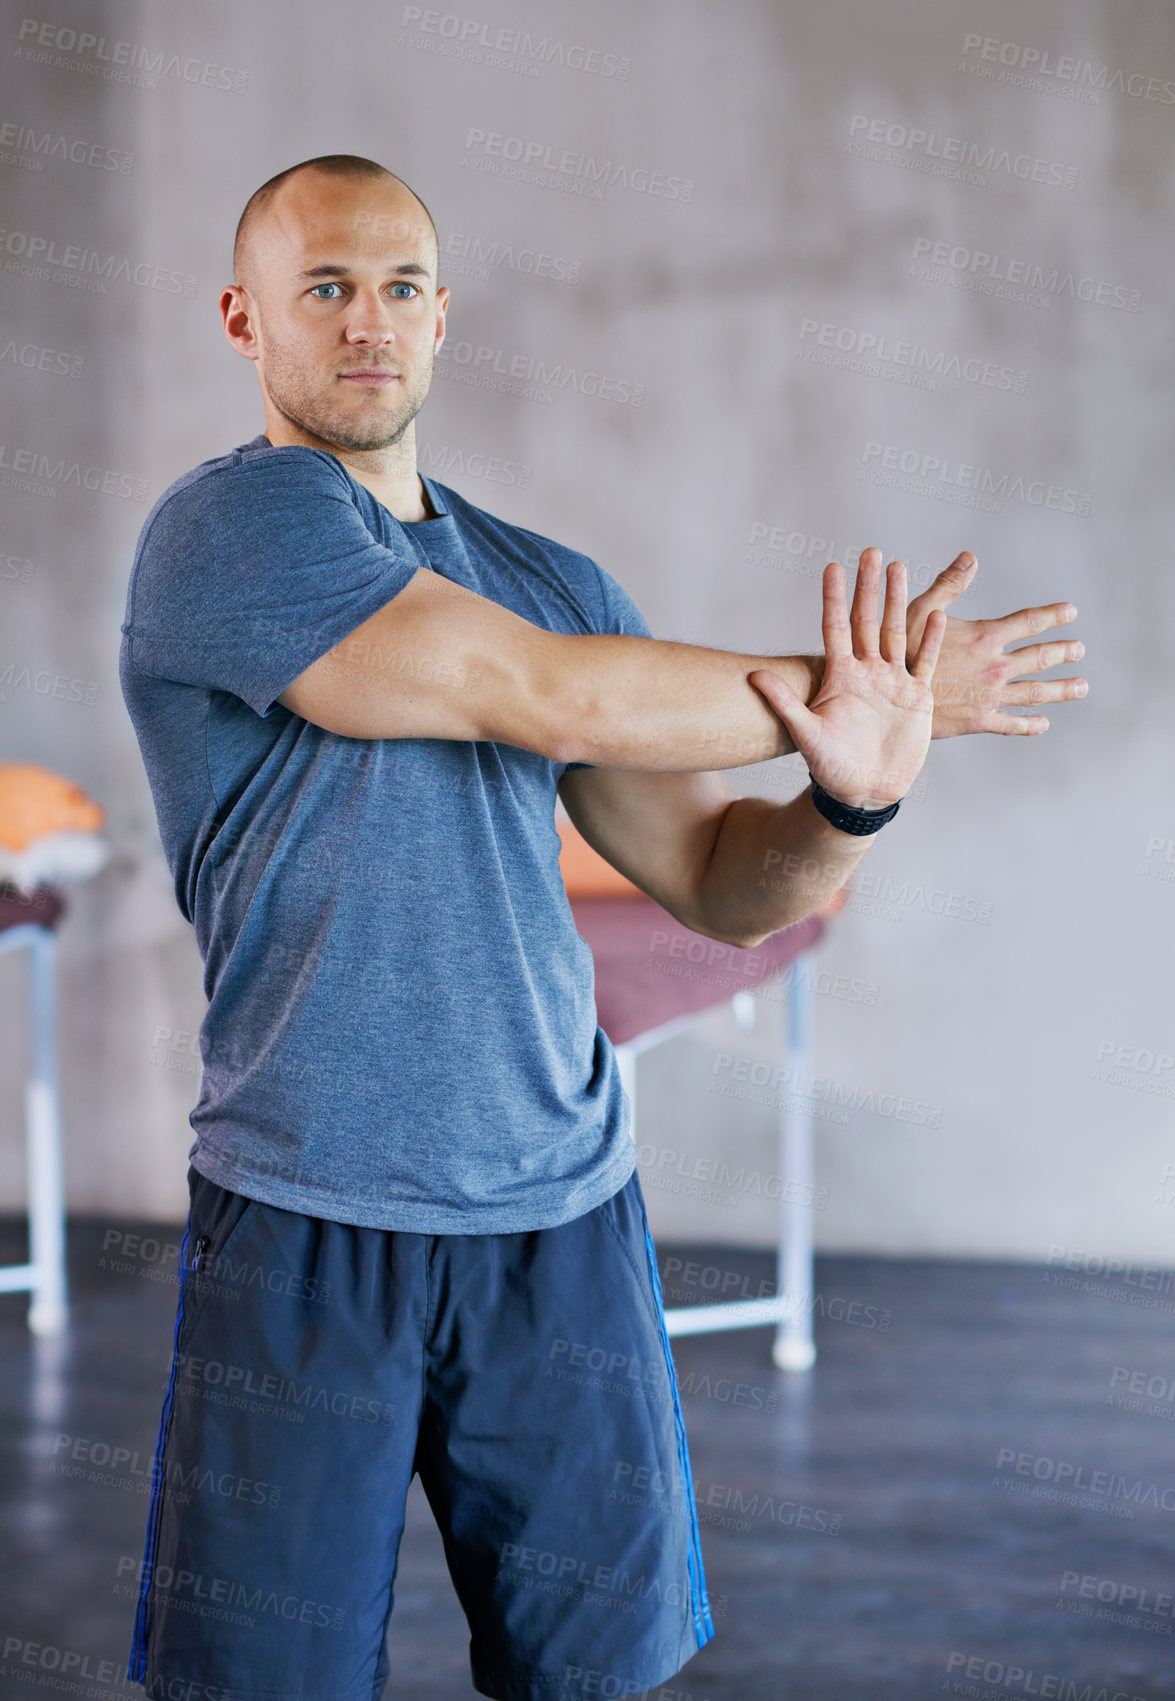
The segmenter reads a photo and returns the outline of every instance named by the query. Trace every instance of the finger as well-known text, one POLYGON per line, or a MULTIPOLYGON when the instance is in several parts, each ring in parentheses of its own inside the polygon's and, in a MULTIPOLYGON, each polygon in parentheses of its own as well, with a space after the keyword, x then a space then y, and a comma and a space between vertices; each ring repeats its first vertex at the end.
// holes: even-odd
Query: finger
POLYGON ((912 600, 922 608, 928 609, 936 607, 944 608, 967 588, 972 579, 978 561, 970 551, 962 551, 948 567, 943 570, 919 597, 912 600))
POLYGON ((1037 634, 1051 627, 1069 623, 1077 617, 1077 611, 1074 605, 1068 602, 1060 602, 1050 605, 1039 605, 1019 610, 1001 617, 982 622, 987 631, 996 635, 1002 647, 1020 637, 1037 634))
POLYGON ((835 561, 826 565, 823 578, 822 636, 826 661, 836 658, 852 658, 852 646, 846 602, 846 578, 843 566, 835 561))
POLYGON ((882 553, 876 546, 862 551, 859 561, 851 613, 851 625, 854 655, 860 658, 878 655, 877 611, 882 553))
POLYGON ((947 617, 944 610, 934 609, 928 617, 919 646, 909 670, 911 676, 929 683, 932 679, 947 626, 947 617))
POLYGON ((886 567, 886 588, 880 638, 880 654, 886 661, 904 664, 906 649, 906 617, 907 571, 904 563, 895 560, 886 567))
POLYGON ((1019 736, 1040 734, 1048 730, 1049 722, 1046 716, 1026 716, 996 711, 992 716, 988 730, 998 733, 1019 736))
POLYGON ((1000 706, 1024 706, 1047 702, 1057 702, 1078 699, 1088 694, 1088 682, 1077 677, 1058 680, 1042 681, 1012 681, 1005 684, 1000 693, 1000 706))
POLYGON ((1015 664, 1012 678, 1018 678, 1027 674, 1046 670, 1054 666, 1081 659, 1085 652, 1084 644, 1078 640, 1066 640, 1025 646, 1018 650, 1006 652, 1007 659, 1015 664))

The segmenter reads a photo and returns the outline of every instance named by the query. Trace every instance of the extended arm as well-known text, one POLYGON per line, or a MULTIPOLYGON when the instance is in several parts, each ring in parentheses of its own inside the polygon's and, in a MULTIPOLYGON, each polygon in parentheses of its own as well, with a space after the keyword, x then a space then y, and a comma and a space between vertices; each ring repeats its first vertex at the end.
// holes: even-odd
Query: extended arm
POLYGON ((285 687, 278 700, 295 713, 329 731, 356 738, 426 738, 502 742, 537 752, 559 763, 581 761, 602 767, 682 772, 725 769, 790 754, 796 747, 786 728, 747 676, 766 667, 787 681, 805 703, 815 695, 824 672, 824 656, 751 656, 645 637, 554 634, 423 567, 401 592, 285 687))
MULTIPOLYGON (((793 737, 747 679, 756 668, 779 674, 809 704, 821 685, 825 655, 760 656, 639 637, 561 635, 536 627, 490 600, 422 567, 400 593, 293 681, 278 698, 285 707, 328 730, 352 737, 426 737, 501 741, 537 751, 560 761, 582 760, 601 767, 672 772, 721 770, 794 752, 793 737)), ((935 677, 932 739, 979 731, 1037 735, 1049 727, 1046 716, 1008 714, 1008 708, 1058 702, 1085 694, 1085 679, 1041 680, 1031 676, 1084 654, 1079 640, 1036 643, 1008 653, 1008 642, 1069 622, 1076 612, 1066 603, 1027 607, 998 619, 967 621, 948 618, 935 677)), ((908 606, 907 655, 911 661, 933 610, 945 610, 969 581, 976 563, 966 551, 908 606)), ((870 548, 860 560, 880 566, 881 551, 870 548)))
MULTIPOLYGON (((810 785, 787 805, 737 794, 715 773, 649 775, 590 770, 564 774, 558 788, 568 813, 589 843, 686 926, 745 948, 820 908, 846 881, 873 838, 849 835, 831 826, 814 806, 810 785)), ((942 610, 931 611, 911 665, 905 662, 905 568, 896 562, 887 570, 884 614, 879 630, 876 610, 880 565, 872 555, 859 572, 851 615, 846 606, 843 570, 835 563, 825 570, 823 633, 827 655, 824 679, 810 709, 776 674, 757 669, 751 682, 768 696, 793 733, 814 780, 853 807, 875 809, 904 796, 923 762, 930 739, 931 684, 947 617, 942 610)))

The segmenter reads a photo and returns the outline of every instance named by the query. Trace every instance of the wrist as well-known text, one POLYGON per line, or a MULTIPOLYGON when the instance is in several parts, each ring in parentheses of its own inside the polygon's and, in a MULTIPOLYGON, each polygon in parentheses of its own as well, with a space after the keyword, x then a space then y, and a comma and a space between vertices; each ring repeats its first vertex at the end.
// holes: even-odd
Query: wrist
POLYGON ((812 803, 816 810, 835 828, 852 836, 867 836, 876 832, 896 815, 902 798, 879 802, 874 799, 864 804, 849 802, 828 792, 814 777, 810 775, 812 803))

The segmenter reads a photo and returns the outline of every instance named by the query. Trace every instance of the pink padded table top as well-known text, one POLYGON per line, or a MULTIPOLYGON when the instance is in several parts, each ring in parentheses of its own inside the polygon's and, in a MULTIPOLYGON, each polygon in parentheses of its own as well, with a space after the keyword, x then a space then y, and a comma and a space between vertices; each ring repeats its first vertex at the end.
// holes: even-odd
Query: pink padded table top
POLYGON ((816 915, 774 934, 752 950, 735 947, 684 927, 654 900, 644 897, 573 897, 569 899, 578 932, 591 947, 595 962, 596 999, 600 1025, 616 1046, 684 1015, 727 1001, 739 990, 753 989, 781 973, 800 952, 820 939, 827 923, 816 915))
POLYGON ((12 883, 0 880, 0 932, 26 923, 55 928, 66 907, 64 895, 59 889, 45 884, 38 885, 29 893, 12 883))

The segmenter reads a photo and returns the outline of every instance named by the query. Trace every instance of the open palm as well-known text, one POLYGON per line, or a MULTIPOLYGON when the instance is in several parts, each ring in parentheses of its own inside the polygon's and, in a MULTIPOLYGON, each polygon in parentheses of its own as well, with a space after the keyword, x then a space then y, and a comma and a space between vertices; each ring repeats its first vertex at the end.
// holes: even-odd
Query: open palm
POLYGON ((879 632, 877 606, 881 572, 879 555, 872 553, 859 564, 850 616, 846 606, 846 574, 840 562, 829 563, 824 570, 822 631, 826 664, 820 688, 808 705, 781 676, 762 668, 747 677, 785 724, 813 779, 830 795, 851 806, 866 809, 883 808, 905 796, 923 764, 931 737, 934 705, 931 683, 948 618, 939 608, 928 615, 918 648, 906 665, 906 568, 902 562, 891 562, 887 570, 884 609, 879 632))

